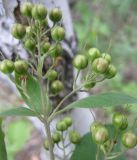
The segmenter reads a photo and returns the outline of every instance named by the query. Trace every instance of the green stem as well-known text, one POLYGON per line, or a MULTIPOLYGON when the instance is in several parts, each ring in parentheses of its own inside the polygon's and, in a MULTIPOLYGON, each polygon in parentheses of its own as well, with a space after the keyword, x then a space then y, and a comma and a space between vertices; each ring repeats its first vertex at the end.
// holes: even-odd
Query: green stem
POLYGON ((53 144, 51 134, 50 127, 50 123, 46 122, 48 121, 46 119, 44 125, 45 125, 45 129, 46 131, 49 144, 49 150, 50 156, 50 160, 55 160, 53 149, 53 144))
POLYGON ((96 160, 99 160, 99 153, 100 149, 99 151, 99 146, 97 147, 96 160))
POLYGON ((76 82, 80 73, 80 70, 78 70, 76 76, 74 80, 73 87, 73 91, 76 87, 76 82))
POLYGON ((49 117, 49 122, 52 121, 52 120, 57 115, 67 110, 68 108, 64 108, 64 109, 62 109, 62 110, 58 111, 62 105, 68 98, 71 97, 72 95, 79 91, 82 87, 80 87, 76 89, 69 93, 67 96, 64 97, 57 106, 54 110, 50 117, 49 117), (57 111, 58 111, 58 112, 57 111))
POLYGON ((62 133, 62 141, 63 153, 63 160, 66 160, 66 154, 64 141, 63 132, 62 133))
POLYGON ((41 93, 41 98, 42 108, 42 112, 44 112, 44 121, 41 122, 44 122, 45 128, 47 135, 48 140, 49 142, 49 146, 50 160, 54 160, 55 158, 54 159, 53 144, 51 134, 50 127, 50 123, 48 123, 48 113, 46 109, 45 109, 47 104, 45 102, 45 94, 43 86, 43 81, 42 72, 43 66, 43 62, 41 62, 41 55, 40 40, 41 42, 40 38, 41 36, 40 27, 37 32, 37 41, 38 57, 38 71, 37 69, 39 82, 41 93))

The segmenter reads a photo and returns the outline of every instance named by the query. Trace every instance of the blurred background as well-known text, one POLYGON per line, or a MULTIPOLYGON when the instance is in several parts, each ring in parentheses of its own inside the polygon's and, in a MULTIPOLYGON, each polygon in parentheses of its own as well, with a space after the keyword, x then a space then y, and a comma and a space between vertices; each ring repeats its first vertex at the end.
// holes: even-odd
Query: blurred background
MULTIPOLYGON (((76 36, 77 50, 78 53, 86 53, 90 47, 97 47, 102 52, 106 52, 111 54, 114 63, 117 67, 118 73, 116 77, 111 80, 107 80, 102 83, 97 85, 91 92, 91 94, 103 92, 108 91, 118 91, 126 93, 132 96, 137 97, 137 0, 122 0, 124 1, 114 0, 70 0, 68 4, 72 18, 75 36, 76 36)), ((29 119, 23 118, 9 118, 5 120, 5 124, 6 138, 8 153, 9 160, 23 160, 27 159, 34 160, 40 160, 41 154, 42 136, 38 130, 29 119)), ((0 111, 4 110, 11 107, 18 106, 24 104, 15 90, 15 87, 8 80, 5 76, 1 74, 0 83, 0 111)), ((110 118, 113 111, 111 108, 107 112, 103 112, 98 109, 94 110, 96 115, 97 119, 101 120, 105 120, 110 118)), ((136 106, 133 106, 125 112, 129 115, 129 120, 131 123, 136 116, 137 111, 136 106)), ((137 154, 135 150, 127 152, 128 157, 127 160, 133 160, 137 159, 137 154)), ((3 26, 3 17, 0 18, 1 24, 3 26)), ((122 105, 117 109, 123 110, 122 105)), ((1 33, 0 38, 4 38, 1 33)), ((10 21, 8 17, 7 21, 10 21)))

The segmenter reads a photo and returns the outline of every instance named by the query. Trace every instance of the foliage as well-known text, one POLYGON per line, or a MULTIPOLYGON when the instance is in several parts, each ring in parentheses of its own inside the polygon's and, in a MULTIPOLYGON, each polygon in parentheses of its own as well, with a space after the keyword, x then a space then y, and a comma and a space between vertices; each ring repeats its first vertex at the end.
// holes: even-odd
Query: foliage
POLYGON ((137 17, 135 16, 137 11, 137 7, 136 2, 135 0, 128 0, 122 1, 114 0, 116 1, 110 0, 104 0, 106 1, 98 0, 92 1, 88 0, 84 1, 81 0, 75 3, 74 11, 75 13, 74 20, 74 24, 78 37, 80 51, 82 47, 83 48, 85 41, 87 47, 98 46, 100 50, 110 51, 112 56, 115 60, 115 64, 119 65, 119 67, 120 67, 126 64, 126 60, 127 58, 137 63, 136 58, 136 33, 137 17), (83 29, 84 27, 84 31, 83 33, 83 29))
MULTIPOLYGON (((118 38, 112 32, 116 32, 117 26, 111 27, 111 23, 105 23, 106 19, 100 16, 96 16, 92 13, 93 23, 91 24, 88 16, 90 9, 87 4, 83 5, 83 1, 79 1, 78 6, 83 14, 82 21, 84 26, 86 23, 86 28, 80 24, 77 25, 80 32, 79 38, 82 42, 81 48, 86 38, 87 44, 83 48, 89 51, 88 52, 75 56, 72 63, 73 66, 77 71, 74 81, 71 85, 72 87, 72 91, 62 98, 56 106, 52 103, 52 98, 63 94, 61 94, 65 87, 59 73, 55 70, 58 64, 58 60, 62 55, 63 50, 61 41, 65 38, 65 29, 60 25, 62 16, 61 10, 56 7, 49 11, 47 9, 44 5, 40 4, 33 5, 32 3, 28 2, 24 3, 21 7, 21 16, 25 17, 30 20, 27 26, 17 23, 12 26, 11 32, 13 37, 21 41, 31 58, 31 60, 20 59, 20 57, 16 57, 14 62, 11 60, 3 60, 0 64, 0 71, 9 76, 10 80, 15 84, 23 99, 28 106, 28 107, 13 108, 13 109, 0 113, 0 117, 13 116, 35 116, 42 122, 45 127, 47 137, 45 141, 45 149, 49 151, 50 160, 54 160, 55 158, 54 150, 55 144, 63 153, 63 159, 67 159, 69 157, 65 149, 69 146, 78 144, 78 146, 72 157, 75 157, 75 153, 77 159, 88 156, 87 159, 89 158, 91 153, 90 150, 86 154, 81 150, 81 146, 89 141, 89 144, 94 151, 91 158, 98 160, 98 150, 90 140, 88 133, 81 142, 81 135, 76 131, 68 130, 68 129, 73 123, 71 118, 67 117, 57 122, 56 127, 56 132, 52 134, 50 125, 53 119, 57 116, 69 109, 74 108, 112 107, 113 108, 117 107, 118 105, 133 104, 137 103, 137 99, 122 93, 117 93, 109 92, 97 95, 93 95, 69 104, 69 105, 62 108, 62 106, 66 100, 75 94, 81 91, 86 92, 93 88, 96 84, 115 77, 117 73, 117 69, 112 63, 112 59, 110 54, 110 46, 106 49, 106 43, 111 35, 113 40, 118 38), (88 68, 88 70, 82 79, 80 84, 77 83, 78 78, 81 71, 88 68), (98 36, 102 39, 100 40, 106 39, 107 41, 102 41, 100 48, 105 51, 100 51, 97 47, 93 49, 93 45, 96 46, 100 42, 98 36), (45 70, 44 63, 50 60, 51 64, 45 70), (67 136, 68 136, 70 143, 66 145, 65 141, 67 136), (49 19, 53 22, 51 27, 49 27, 49 19), (85 28, 87 34, 83 34, 83 28, 85 28), (88 34, 91 39, 87 39, 88 34)), ((21 149, 29 137, 30 132, 29 127, 31 127, 22 121, 18 121, 15 123, 9 125, 7 132, 7 138, 9 144, 7 148, 9 156, 12 160, 15 153, 21 149), (14 143, 16 140, 18 143, 14 143)), ((94 126, 94 132, 92 131, 92 136, 97 145, 104 153, 105 158, 110 159, 121 156, 125 151, 121 151, 118 144, 118 150, 121 154, 112 152, 115 147, 115 139, 109 140, 109 134, 111 135, 113 129, 99 124, 94 126), (108 142, 111 146, 109 149, 108 142)), ((124 134, 123 146, 131 148, 135 147, 137 144, 137 139, 134 133, 124 134), (126 141, 128 137, 132 141, 126 141)), ((118 118, 118 124, 117 121, 117 116, 114 122, 120 126, 116 131, 116 140, 120 143, 120 139, 117 139, 117 134, 122 127, 123 130, 127 129, 128 121, 123 121, 124 114, 118 118)), ((108 3, 108 5, 117 7, 118 3, 108 3)), ((126 14, 122 8, 118 11, 125 16, 126 14)), ((97 6, 96 1, 94 1, 93 6, 97 6)), ((127 0, 128 5, 124 5, 128 8, 130 4, 127 0)), ((100 4, 104 2, 99 1, 100 4)))
POLYGON ((120 105, 129 104, 133 104, 137 103, 137 99, 126 95, 121 93, 109 93, 111 92, 97 95, 90 96, 86 98, 80 100, 72 103, 73 104, 68 105, 68 108, 88 108, 105 107, 114 107, 120 105))
MULTIPOLYGON (((71 160, 81 160, 85 159, 88 160, 92 160, 90 159, 94 160, 96 159, 96 155, 92 153, 97 153, 98 147, 95 143, 92 137, 92 134, 91 133, 87 133, 87 134, 83 136, 81 142, 77 145, 75 150, 72 155, 71 160)), ((108 125, 107 127, 109 130, 110 137, 113 138, 114 136, 114 129, 112 125, 108 125)), ((121 145, 122 144, 118 143, 113 151, 113 153, 118 152, 119 152, 120 148, 121 150, 121 145)), ((99 160, 103 160, 104 159, 103 154, 103 153, 100 149, 99 154, 99 160)), ((123 156, 119 157, 119 160, 125 160, 125 158, 126 157, 123 156)))
POLYGON ((21 120, 14 121, 10 123, 6 129, 6 134, 7 146, 8 160, 14 160, 15 158, 16 153, 22 149, 26 143, 30 136, 31 126, 29 122, 25 120, 21 119, 21 120))
POLYGON ((2 119, 0 119, 0 160, 7 160, 7 154, 5 142, 5 136, 2 129, 2 119))

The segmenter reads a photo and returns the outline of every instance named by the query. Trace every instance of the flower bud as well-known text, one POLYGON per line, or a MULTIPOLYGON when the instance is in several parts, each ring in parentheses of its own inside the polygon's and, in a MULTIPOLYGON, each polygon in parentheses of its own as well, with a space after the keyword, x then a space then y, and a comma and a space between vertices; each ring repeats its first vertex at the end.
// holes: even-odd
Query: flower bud
POLYGON ((108 65, 108 61, 103 58, 98 58, 94 60, 92 64, 92 68, 94 72, 101 73, 101 74, 106 72, 108 68, 109 64, 108 65))
POLYGON ((61 45, 59 44, 55 45, 57 44, 53 44, 53 46, 52 44, 49 51, 49 55, 53 57, 57 57, 61 54, 62 50, 63 50, 61 45))
POLYGON ((38 20, 42 20, 46 18, 47 14, 47 10, 45 6, 41 4, 38 4, 34 6, 32 10, 32 14, 33 18, 37 19, 38 20))
POLYGON ((14 24, 12 27, 11 32, 14 38, 15 37, 16 39, 20 39, 24 38, 25 34, 26 34, 26 30, 24 26, 20 24, 14 24))
POLYGON ((116 76, 117 72, 116 68, 115 67, 115 66, 110 64, 108 67, 108 69, 106 73, 105 74, 106 78, 110 79, 116 76))
POLYGON ((61 139, 61 137, 60 133, 56 132, 54 134, 53 132, 52 138, 54 143, 59 143, 61 139))
POLYGON ((63 131, 67 130, 67 126, 65 122, 63 121, 59 121, 58 123, 57 121, 56 128, 58 131, 63 131))
POLYGON ((111 56, 110 55, 106 53, 102 53, 101 57, 107 60, 109 64, 111 61, 111 56))
POLYGON ((0 64, 0 71, 6 74, 9 74, 13 72, 14 70, 14 63, 10 60, 3 60, 0 64))
POLYGON ((134 148, 137 144, 137 137, 134 133, 130 132, 127 132, 123 134, 122 137, 122 144, 127 148, 134 148))
POLYGON ((51 91, 56 94, 60 92, 64 89, 63 83, 61 81, 57 80, 56 80, 52 82, 51 87, 51 91))
POLYGON ((96 143, 101 144, 105 143, 108 139, 109 137, 108 130, 104 127, 99 127, 96 132, 92 134, 93 138, 94 139, 96 143))
POLYGON ((56 8, 52 9, 49 15, 50 20, 51 20, 56 23, 56 22, 60 21, 62 17, 62 13, 60 9, 59 8, 56 8))
POLYGON ((90 61, 93 62, 95 59, 100 57, 101 56, 100 51, 96 48, 90 48, 88 52, 88 56, 90 61))
POLYGON ((28 39, 27 38, 24 45, 25 47, 28 51, 34 51, 35 47, 36 49, 36 44, 34 40, 28 39))
POLYGON ((58 75, 58 74, 55 70, 51 69, 53 70, 48 71, 47 76, 48 80, 52 81, 56 79, 58 75))
POLYGON ((70 127, 72 125, 72 121, 71 117, 66 117, 62 120, 66 123, 67 127, 70 127))
POLYGON ((29 2, 24 3, 21 7, 21 14, 26 17, 31 17, 32 16, 32 12, 33 4, 29 2))
POLYGON ((87 67, 88 63, 87 57, 84 55, 78 55, 74 58, 73 62, 73 66, 77 69, 79 70, 84 69, 87 67))
POLYGON ((21 75, 23 75, 27 74, 28 68, 29 67, 27 62, 24 60, 19 60, 14 63, 15 68, 15 72, 21 75))
POLYGON ((48 42, 46 42, 42 45, 42 49, 43 53, 47 53, 49 51, 50 47, 50 43, 48 42))
POLYGON ((96 84, 97 83, 90 81, 92 82, 86 82, 84 86, 86 89, 90 89, 94 87, 96 84))
POLYGON ((76 144, 80 142, 81 138, 80 134, 76 131, 71 131, 69 134, 69 138, 71 143, 76 144))
POLYGON ((124 114, 120 113, 116 113, 113 115, 112 122, 115 127, 116 128, 121 130, 125 130, 128 126, 128 123, 127 118, 124 114))
POLYGON ((65 35, 65 31, 64 28, 63 28, 59 26, 58 26, 54 28, 53 28, 51 32, 52 39, 56 41, 60 41, 64 39, 65 35))

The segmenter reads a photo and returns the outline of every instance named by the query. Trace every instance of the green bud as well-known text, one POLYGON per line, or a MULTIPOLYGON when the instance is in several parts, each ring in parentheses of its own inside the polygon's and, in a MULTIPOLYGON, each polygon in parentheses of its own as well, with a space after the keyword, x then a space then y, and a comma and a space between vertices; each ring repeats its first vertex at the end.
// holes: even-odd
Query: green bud
POLYGON ((101 144, 105 143, 108 139, 109 137, 108 130, 104 127, 99 127, 96 132, 92 134, 93 139, 94 139, 97 144, 101 144))
POLYGON ((3 60, 0 64, 0 71, 6 74, 9 74, 13 72, 14 70, 14 63, 10 60, 3 60))
POLYGON ((43 53, 47 53, 49 51, 50 47, 50 43, 48 42, 46 42, 42 45, 42 49, 43 53))
POLYGON ((84 86, 86 89, 90 89, 94 87, 96 84, 97 83, 90 81, 92 82, 86 82, 84 86))
POLYGON ((52 138, 54 143, 59 143, 61 141, 61 137, 60 133, 56 132, 52 135, 52 138))
POLYGON ((112 122, 115 127, 116 128, 121 130, 125 130, 128 126, 128 123, 127 118, 124 114, 120 113, 116 113, 113 115, 112 122))
POLYGON ((60 92, 64 89, 64 86, 62 82, 58 80, 56 80, 52 82, 51 87, 51 91, 56 94, 60 92))
POLYGON ((63 28, 59 26, 58 26, 54 28, 53 28, 51 32, 52 39, 56 41, 60 41, 64 39, 65 37, 65 32, 64 28, 63 28))
POLYGON ((78 55, 74 58, 73 62, 73 66, 77 69, 79 70, 84 69, 87 67, 88 63, 87 57, 84 55, 78 55))
POLYGON ((53 46, 52 44, 49 51, 49 55, 53 57, 58 57, 60 55, 63 50, 61 45, 59 44, 55 45, 54 43, 53 46))
POLYGON ((41 4, 38 4, 34 6, 32 10, 32 14, 33 18, 37 19, 38 20, 42 20, 46 18, 47 14, 47 10, 45 6, 41 4))
POLYGON ((69 134, 69 138, 71 143, 76 144, 80 142, 81 138, 80 134, 76 131, 71 131, 69 134))
POLYGON ((36 49, 36 44, 34 40, 28 39, 27 38, 24 45, 25 47, 28 51, 34 51, 35 47, 36 49))
POLYGON ((92 64, 92 68, 94 72, 101 73, 101 74, 106 72, 108 68, 109 64, 108 65, 108 61, 103 58, 98 58, 94 60, 92 64))
POLYGON ((88 56, 90 61, 93 62, 95 59, 100 57, 101 56, 100 51, 96 48, 90 48, 88 52, 88 56))
POLYGON ((109 64, 111 61, 111 56, 110 55, 106 53, 102 53, 101 57, 107 60, 109 64))
POLYGON ((110 79, 116 76, 117 72, 116 68, 115 67, 115 66, 110 64, 108 67, 108 69, 106 73, 105 72, 106 78, 110 79))
POLYGON ((21 14, 26 17, 31 17, 32 16, 32 12, 33 4, 29 2, 24 3, 21 7, 21 14))
POLYGON ((72 121, 71 117, 65 117, 63 120, 66 124, 69 128, 72 124, 72 121))
POLYGON ((24 37, 26 33, 26 29, 23 25, 19 24, 14 24, 12 27, 11 32, 14 38, 15 37, 16 39, 20 39, 24 38, 24 37))
POLYGON ((65 122, 63 121, 59 121, 58 123, 57 121, 56 128, 58 131, 63 131, 67 130, 67 126, 65 122))
POLYGON ((137 144, 137 137, 134 133, 130 132, 127 132, 123 134, 122 137, 122 144, 127 148, 134 148, 137 144))
POLYGON ((60 9, 58 8, 53 8, 50 13, 49 16, 50 20, 51 20, 56 23, 56 22, 60 21, 62 17, 62 13, 60 9))
POLYGON ((15 72, 21 75, 23 75, 27 74, 28 68, 29 67, 27 62, 24 60, 19 60, 14 63, 15 68, 15 72))
POLYGON ((52 81, 56 79, 58 75, 58 74, 55 70, 51 69, 53 70, 48 71, 47 76, 48 80, 52 81))

